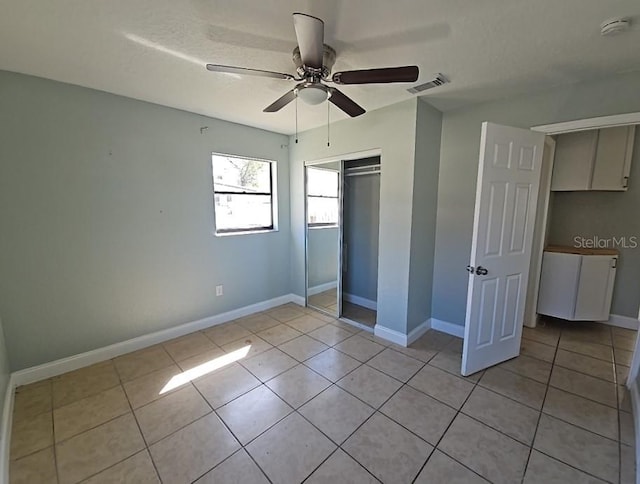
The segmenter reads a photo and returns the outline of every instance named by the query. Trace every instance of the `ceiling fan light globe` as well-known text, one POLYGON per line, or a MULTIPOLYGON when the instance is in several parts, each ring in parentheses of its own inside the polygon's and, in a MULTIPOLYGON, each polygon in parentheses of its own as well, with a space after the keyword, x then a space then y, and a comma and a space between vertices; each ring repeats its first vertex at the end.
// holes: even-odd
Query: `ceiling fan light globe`
POLYGON ((317 105, 327 100, 328 94, 324 88, 313 86, 307 86, 309 87, 300 88, 298 91, 298 97, 304 102, 309 105, 317 105))

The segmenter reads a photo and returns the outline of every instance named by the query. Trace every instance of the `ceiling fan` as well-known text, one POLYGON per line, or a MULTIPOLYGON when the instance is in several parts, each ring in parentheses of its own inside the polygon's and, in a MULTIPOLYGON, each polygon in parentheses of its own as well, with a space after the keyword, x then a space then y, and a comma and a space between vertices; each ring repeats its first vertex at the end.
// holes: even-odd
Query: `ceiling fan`
POLYGON ((250 75, 295 81, 299 82, 296 86, 263 110, 265 112, 277 112, 298 97, 307 103, 313 105, 320 104, 327 99, 351 117, 356 117, 366 112, 363 108, 336 88, 324 83, 330 82, 342 85, 380 83, 415 82, 420 74, 417 66, 393 67, 337 72, 330 77, 331 69, 335 63, 336 53, 334 49, 324 43, 324 23, 321 19, 302 13, 293 13, 293 19, 298 45, 293 52, 293 61, 296 67, 297 77, 291 74, 240 67, 212 64, 206 66, 209 71, 244 75, 250 75))

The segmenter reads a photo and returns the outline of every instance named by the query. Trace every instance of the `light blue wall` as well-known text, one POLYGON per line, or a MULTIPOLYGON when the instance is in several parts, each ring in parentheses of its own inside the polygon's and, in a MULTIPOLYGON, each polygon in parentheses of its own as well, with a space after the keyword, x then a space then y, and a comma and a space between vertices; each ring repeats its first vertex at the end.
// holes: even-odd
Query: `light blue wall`
MULTIPOLYGON (((573 246, 575 236, 588 238, 597 236, 601 239, 626 237, 631 245, 631 237, 636 237, 636 243, 640 245, 640 217, 638 213, 640 206, 640 133, 636 133, 636 137, 628 192, 601 192, 597 191, 577 192, 554 192, 552 196, 549 235, 549 243, 573 246)), ((640 246, 619 247, 620 257, 618 262, 611 313, 637 319, 640 305, 640 246)))
POLYGON ((368 175, 366 176, 354 176, 345 178, 344 197, 344 240, 346 248, 346 270, 343 274, 343 293, 360 297, 372 301, 377 301, 378 272, 380 193, 380 175, 368 175))
POLYGON ((440 161, 442 113, 423 101, 419 101, 417 111, 415 164, 414 169, 410 272, 409 281, 408 326, 409 332, 431 317, 432 309, 432 296, 438 189, 438 177, 440 161))
POLYGON ((433 298, 433 317, 460 325, 464 325, 468 276, 465 268, 469 260, 472 234, 481 122, 488 121, 525 128, 537 125, 601 116, 640 111, 640 99, 638 88, 640 84, 640 72, 616 76, 596 82, 563 86, 534 95, 488 103, 445 113, 443 117, 438 192, 433 298))
POLYGON ((290 293, 288 137, 88 89, 12 73, 0 71, 0 305, 12 371, 75 354, 290 293), (279 232, 240 236, 214 237, 210 156, 212 151, 277 160, 279 232), (224 297, 215 298, 215 285, 224 283, 224 297), (209 126, 202 135, 199 128, 209 126))
POLYGON ((308 271, 308 276, 309 288, 313 288, 324 284, 333 283, 337 284, 338 266, 339 240, 339 232, 338 228, 314 228, 309 230, 308 239, 308 252, 309 256, 308 271))
POLYGON ((382 170, 380 192, 379 274, 378 285, 378 325, 406 333, 410 249, 414 154, 417 100, 413 99, 367 113, 354 119, 347 119, 331 124, 331 146, 327 148, 326 127, 306 131, 300 134, 298 143, 290 139, 291 220, 292 226, 291 252, 292 288, 296 294, 304 295, 304 188, 303 165, 305 161, 319 160, 367 150, 378 149, 382 151, 382 170))

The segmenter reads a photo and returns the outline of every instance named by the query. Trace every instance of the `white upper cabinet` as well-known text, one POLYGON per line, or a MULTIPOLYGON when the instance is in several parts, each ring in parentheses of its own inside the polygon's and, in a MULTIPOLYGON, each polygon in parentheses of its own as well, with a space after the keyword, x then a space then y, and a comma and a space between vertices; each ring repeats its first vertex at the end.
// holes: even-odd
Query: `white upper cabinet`
POLYGON ((589 190, 591 181, 598 138, 598 130, 593 130, 564 134, 557 136, 551 191, 566 191, 589 190))
POLYGON ((563 134, 559 135, 557 139, 551 191, 579 191, 586 190, 623 191, 627 190, 632 157, 635 131, 635 126, 617 127, 563 134))
POLYGON ((609 128, 599 130, 595 162, 593 173, 593 179, 591 185, 591 190, 626 190, 628 186, 628 181, 631 165, 635 132, 635 126, 625 126, 621 127, 609 128))

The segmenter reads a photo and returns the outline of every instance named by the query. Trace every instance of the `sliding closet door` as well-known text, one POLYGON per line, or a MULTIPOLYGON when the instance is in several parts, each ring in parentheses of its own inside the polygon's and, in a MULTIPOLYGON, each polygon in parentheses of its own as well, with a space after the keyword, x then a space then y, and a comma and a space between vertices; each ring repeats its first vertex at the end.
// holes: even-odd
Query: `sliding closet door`
POLYGON ((340 296, 340 200, 341 162, 331 162, 327 163, 318 163, 305 166, 306 232, 306 265, 307 305, 335 317, 339 317, 341 300, 340 296))

